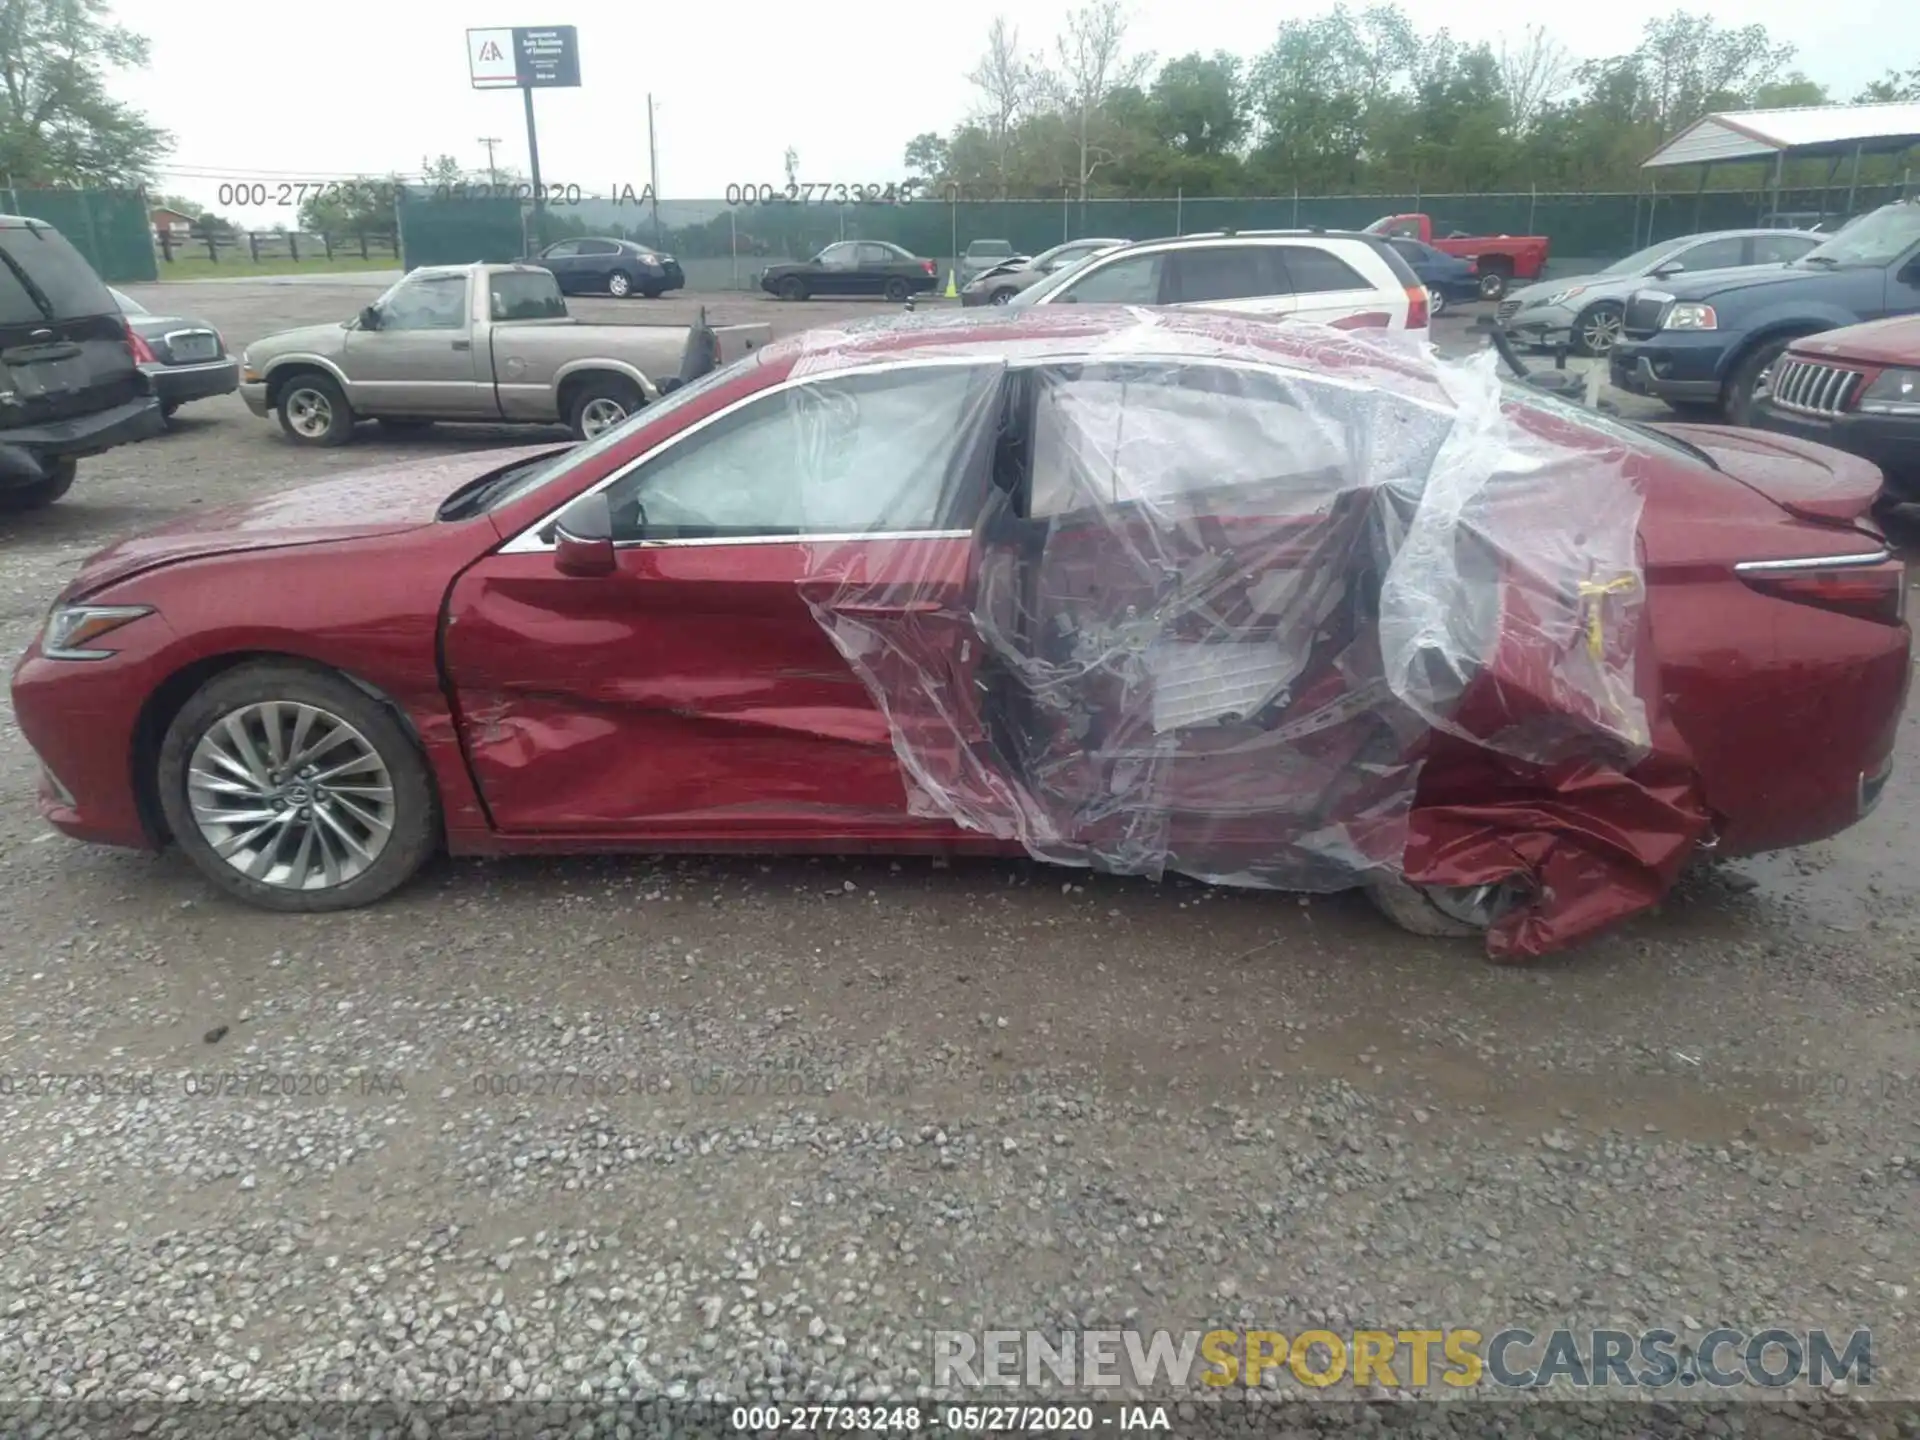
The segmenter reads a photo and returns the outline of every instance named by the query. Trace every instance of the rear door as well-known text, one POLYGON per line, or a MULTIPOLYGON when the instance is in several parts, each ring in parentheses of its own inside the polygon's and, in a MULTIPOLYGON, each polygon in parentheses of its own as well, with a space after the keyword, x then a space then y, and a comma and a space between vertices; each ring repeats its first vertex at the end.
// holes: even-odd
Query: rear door
POLYGON ((881 294, 890 280, 897 278, 904 279, 909 277, 910 259, 891 246, 878 243, 868 242, 861 244, 859 251, 860 271, 863 278, 863 293, 881 294))
POLYGON ((1165 303, 1280 318, 1295 313, 1296 303, 1289 278, 1273 247, 1248 244, 1185 246, 1167 253, 1165 303))
POLYGON ((1294 314, 1301 319, 1327 323, 1369 324, 1377 317, 1380 325, 1400 328, 1406 323, 1407 297, 1376 284, 1346 260, 1325 248, 1301 243, 1273 247, 1288 275, 1295 300, 1294 314))
POLYGON ((564 293, 579 290, 580 240, 566 240, 552 245, 542 255, 542 262, 554 275, 564 293))
POLYGON ((127 341, 124 319, 107 288, 84 258, 56 230, 37 222, 0 227, 0 389, 13 391, 14 406, 2 424, 27 426, 92 414, 135 399, 146 392, 127 341))
POLYGON ((602 578, 561 575, 540 524, 462 574, 450 594, 444 660, 456 697, 461 739, 495 825, 507 833, 831 843, 928 835, 955 839, 950 823, 912 816, 888 721, 816 612, 881 675, 886 693, 904 695, 934 723, 961 704, 937 678, 967 626, 964 598, 972 531, 988 482, 1004 365, 988 360, 880 367, 786 381, 693 423, 608 480, 618 569, 602 578))
POLYGON ((1393 853, 1396 803, 1411 797, 1414 730, 1398 726, 1381 671, 1376 616, 1387 538, 1407 517, 1390 513, 1397 495, 1357 467, 1390 434, 1396 459, 1418 474, 1448 431, 1446 416, 1422 416, 1389 395, 1337 389, 1250 365, 1117 360, 1041 366, 1022 374, 1013 500, 982 527, 977 589, 971 603, 990 658, 964 692, 980 695, 982 729, 1000 781, 957 796, 976 821, 1014 800, 1026 813, 1022 835, 1052 858, 1097 862, 1124 870, 1260 876, 1266 883, 1302 883, 1339 853, 1393 853))
MULTIPOLYGON (((612 241, 587 239, 580 242, 580 257, 573 262, 581 290, 590 293, 597 293, 607 290, 613 270, 618 266, 621 256, 620 247, 612 241)), ((629 274, 629 280, 637 278, 629 274)))

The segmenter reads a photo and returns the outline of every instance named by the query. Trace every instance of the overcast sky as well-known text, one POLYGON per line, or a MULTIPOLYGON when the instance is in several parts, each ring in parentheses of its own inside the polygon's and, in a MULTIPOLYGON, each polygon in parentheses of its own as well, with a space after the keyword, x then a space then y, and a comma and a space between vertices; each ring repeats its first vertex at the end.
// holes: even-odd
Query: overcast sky
MULTIPOLYGON (((500 163, 526 169, 526 131, 519 92, 470 89, 465 33, 468 28, 575 24, 580 34, 582 88, 535 93, 543 179, 601 191, 648 181, 646 93, 653 93, 662 196, 719 197, 729 184, 780 182, 785 148, 797 149, 802 182, 882 184, 904 178, 904 143, 922 130, 946 131, 973 103, 966 81, 994 9, 975 5, 826 9, 797 4, 588 6, 552 0, 473 4, 446 0, 332 0, 314 17, 281 31, 204 0, 135 7, 121 0, 120 18, 151 37, 152 68, 118 78, 115 89, 178 139, 160 184, 250 224, 295 223, 293 207, 219 204, 223 180, 310 180, 418 169, 423 156, 448 152, 475 168, 486 164, 480 136, 498 137, 500 163)), ((1844 98, 1891 66, 1920 65, 1920 7, 1907 0, 1848 0, 1843 23, 1806 0, 1746 0, 1738 15, 1799 48, 1798 65, 1844 98)), ((1497 41, 1545 15, 1577 57, 1630 50, 1644 21, 1671 8, 1652 0, 1541 9, 1533 0, 1407 0, 1406 8, 1423 31, 1449 25, 1461 39, 1497 41)), ((1282 18, 1318 13, 1331 3, 1277 8, 1241 0, 1133 0, 1131 41, 1160 57, 1219 48, 1250 56, 1269 45, 1282 18)), ((1017 21, 1023 48, 1049 49, 1071 0, 1027 0, 1004 11, 1017 21)))

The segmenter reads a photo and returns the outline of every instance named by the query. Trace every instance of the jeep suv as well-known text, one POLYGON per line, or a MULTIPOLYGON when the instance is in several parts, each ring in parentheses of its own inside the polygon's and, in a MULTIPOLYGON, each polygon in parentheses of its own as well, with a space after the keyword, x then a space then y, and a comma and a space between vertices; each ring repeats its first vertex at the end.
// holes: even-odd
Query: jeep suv
POLYGON ((80 458, 161 433, 164 423, 161 407, 134 358, 127 325, 114 298, 87 262, 57 230, 39 220, 0 214, 0 511, 33 509, 54 502, 71 487, 80 458))

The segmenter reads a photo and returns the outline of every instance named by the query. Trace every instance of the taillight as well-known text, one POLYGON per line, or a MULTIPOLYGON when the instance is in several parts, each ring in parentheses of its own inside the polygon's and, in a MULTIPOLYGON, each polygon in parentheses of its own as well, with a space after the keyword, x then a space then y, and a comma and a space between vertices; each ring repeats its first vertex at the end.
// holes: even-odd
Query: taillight
POLYGON ((1425 287, 1417 286, 1407 286, 1406 291, 1409 307, 1407 328, 1427 328, 1429 324, 1429 298, 1425 287))
POLYGON ((1900 624, 1905 615, 1906 567, 1898 558, 1871 564, 1797 568, 1782 564, 1759 563, 1735 568, 1745 584, 1764 594, 1879 623, 1900 624))
POLYGON ((922 259, 922 264, 924 272, 929 276, 933 276, 937 275, 937 269, 934 261, 930 259, 922 259))
POLYGON ((128 325, 126 329, 128 347, 135 364, 157 364, 157 358, 144 339, 128 325))

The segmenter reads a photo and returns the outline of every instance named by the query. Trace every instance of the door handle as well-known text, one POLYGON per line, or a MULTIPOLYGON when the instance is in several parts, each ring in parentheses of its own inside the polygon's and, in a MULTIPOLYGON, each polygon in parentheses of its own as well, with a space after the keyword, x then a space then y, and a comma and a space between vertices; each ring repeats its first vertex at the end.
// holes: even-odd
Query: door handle
POLYGON ((458 351, 467 351, 471 349, 471 341, 462 339, 464 340, 455 340, 451 342, 451 349, 458 351))

